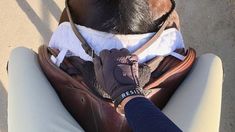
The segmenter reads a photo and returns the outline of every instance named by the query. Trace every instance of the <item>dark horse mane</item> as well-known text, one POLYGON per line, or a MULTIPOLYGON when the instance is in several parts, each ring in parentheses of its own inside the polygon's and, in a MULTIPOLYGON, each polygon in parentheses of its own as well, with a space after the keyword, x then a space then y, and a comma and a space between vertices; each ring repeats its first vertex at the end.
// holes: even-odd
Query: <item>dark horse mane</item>
POLYGON ((155 26, 153 19, 152 19, 147 0, 123 0, 115 1, 115 2, 108 0, 110 1, 106 2, 102 1, 101 3, 103 3, 104 7, 108 7, 111 8, 104 12, 112 11, 110 12, 112 13, 106 13, 108 16, 104 22, 99 25, 96 26, 95 29, 102 30, 107 32, 118 33, 126 34, 131 33, 140 33, 147 32, 153 29, 155 26))
MULTIPOLYGON (((117 34, 134 34, 152 32, 158 30, 158 26, 166 19, 168 11, 169 13, 172 6, 176 6, 174 4, 172 5, 170 0, 69 0, 69 6, 71 9, 72 16, 75 23, 92 28, 93 29, 105 32, 117 34)), ((64 10, 61 18, 60 23, 64 21, 69 21, 64 10)))

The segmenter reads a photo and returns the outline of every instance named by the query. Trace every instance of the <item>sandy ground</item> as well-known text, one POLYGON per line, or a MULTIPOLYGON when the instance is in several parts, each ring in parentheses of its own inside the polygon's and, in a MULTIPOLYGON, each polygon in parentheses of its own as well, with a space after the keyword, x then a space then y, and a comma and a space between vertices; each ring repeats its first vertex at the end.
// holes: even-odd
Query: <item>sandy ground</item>
MULTIPOLYGON (((223 61, 224 70, 225 74, 223 92, 222 110, 220 130, 222 132, 233 132, 235 129, 235 87, 234 89, 235 81, 235 23, 235 0, 196 0, 176 0, 177 8, 181 18, 182 31, 186 45, 195 48, 199 55, 204 53, 211 52, 217 54, 223 61)), ((0 132, 7 132, 7 88, 8 84, 7 81, 6 64, 11 50, 19 46, 24 46, 37 51, 38 46, 44 43, 48 43, 51 35, 57 26, 58 20, 61 12, 64 6, 64 0, 0 0, 0 23, 1 27, 0 38, 0 132)))

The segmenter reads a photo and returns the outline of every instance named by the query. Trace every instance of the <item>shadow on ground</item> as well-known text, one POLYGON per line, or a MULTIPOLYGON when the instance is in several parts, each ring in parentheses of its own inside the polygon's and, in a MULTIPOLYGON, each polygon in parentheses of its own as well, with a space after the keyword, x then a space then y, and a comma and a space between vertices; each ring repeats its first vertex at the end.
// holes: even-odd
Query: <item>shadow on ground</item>
POLYGON ((2 121, 0 124, 0 132, 7 132, 7 93, 4 87, 3 86, 2 82, 0 80, 0 107, 1 105, 0 110, 0 119, 4 119, 2 120, 0 120, 1 121, 2 121))
POLYGON ((52 0, 41 0, 41 5, 40 5, 42 9, 42 17, 41 19, 38 15, 26 0, 16 0, 16 1, 19 6, 24 12, 27 16, 28 18, 34 25, 40 34, 43 38, 44 43, 48 43, 50 39, 50 37, 53 31, 50 28, 50 24, 49 13, 53 14, 52 15, 57 21, 58 22, 62 11, 60 9, 56 3, 52 0))

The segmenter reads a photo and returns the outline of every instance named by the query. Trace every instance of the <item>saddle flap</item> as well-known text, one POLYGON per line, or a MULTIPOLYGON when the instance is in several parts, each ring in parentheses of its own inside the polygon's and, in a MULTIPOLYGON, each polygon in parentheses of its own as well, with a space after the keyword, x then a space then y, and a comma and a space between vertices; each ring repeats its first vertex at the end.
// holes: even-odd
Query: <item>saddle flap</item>
MULTIPOLYGON (((53 63, 50 58, 51 58, 52 54, 55 58, 58 54, 57 50, 48 48, 46 45, 42 45, 39 49, 38 53, 39 63, 44 73, 54 88, 63 104, 66 108, 71 114, 78 123, 88 132, 98 132, 100 131, 105 132, 109 132, 110 130, 114 130, 117 132, 129 132, 131 131, 127 123, 126 118, 115 110, 113 105, 111 101, 106 99, 102 98, 94 93, 82 80, 78 79, 74 76, 71 76, 62 70, 53 63)), ((76 66, 66 58, 61 65, 66 64, 65 66, 76 66)), ((84 64, 81 59, 79 62, 80 65, 84 64)), ((77 76, 83 77, 79 73, 77 76)), ((83 79, 85 78, 80 78, 83 79)))
POLYGON ((166 57, 159 65, 156 70, 152 73, 151 79, 150 81, 144 88, 147 94, 146 97, 150 99, 153 103, 161 109, 165 108, 164 107, 167 103, 178 87, 183 81, 191 69, 195 61, 196 57, 196 53, 194 49, 190 48, 189 48, 186 53, 185 59, 182 61, 180 61, 175 58, 171 56, 166 57))

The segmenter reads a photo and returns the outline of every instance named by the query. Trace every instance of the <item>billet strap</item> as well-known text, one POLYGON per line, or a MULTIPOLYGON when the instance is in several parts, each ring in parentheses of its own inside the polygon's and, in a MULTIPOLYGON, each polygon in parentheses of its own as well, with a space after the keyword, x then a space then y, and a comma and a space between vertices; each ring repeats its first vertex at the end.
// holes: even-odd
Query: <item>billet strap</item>
POLYGON ((72 19, 71 12, 69 8, 69 6, 68 1, 70 0, 66 0, 65 2, 66 10, 69 20, 70 23, 73 31, 77 37, 81 42, 83 48, 87 54, 93 58, 95 57, 95 55, 94 51, 86 41, 82 35, 78 30, 75 24, 72 19))

